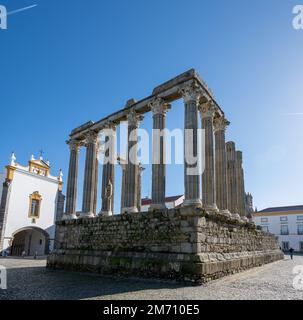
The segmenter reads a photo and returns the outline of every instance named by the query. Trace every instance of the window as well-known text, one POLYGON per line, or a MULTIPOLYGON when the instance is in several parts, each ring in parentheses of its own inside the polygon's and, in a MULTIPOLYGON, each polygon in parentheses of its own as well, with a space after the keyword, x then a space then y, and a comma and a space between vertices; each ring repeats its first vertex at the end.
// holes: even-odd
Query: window
POLYGON ((33 218, 35 219, 39 218, 40 214, 41 203, 42 199, 41 194, 40 196, 39 192, 34 192, 34 193, 30 195, 29 213, 29 217, 33 219, 33 218))
POLYGON ((280 221, 283 222, 287 222, 288 220, 288 218, 286 217, 280 217, 280 221))
POLYGON ((281 225, 281 235, 288 235, 289 234, 288 225, 281 225))
POLYGON ((288 251, 289 249, 289 242, 282 242, 282 250, 284 251, 288 251))
POLYGON ((297 227, 298 233, 298 235, 303 235, 303 224, 299 224, 297 227))
POLYGON ((297 216, 297 221, 303 221, 303 215, 299 215, 301 216, 297 216))
POLYGON ((33 199, 31 205, 31 216, 36 217, 39 215, 39 211, 40 201, 38 200, 33 199))
POLYGON ((303 240, 302 242, 301 240, 300 244, 299 248, 300 246, 300 251, 303 251, 303 240))
POLYGON ((269 230, 268 226, 263 226, 262 229, 262 231, 267 232, 269 232, 269 230))
POLYGON ((268 218, 261 218, 261 223, 268 223, 268 218))

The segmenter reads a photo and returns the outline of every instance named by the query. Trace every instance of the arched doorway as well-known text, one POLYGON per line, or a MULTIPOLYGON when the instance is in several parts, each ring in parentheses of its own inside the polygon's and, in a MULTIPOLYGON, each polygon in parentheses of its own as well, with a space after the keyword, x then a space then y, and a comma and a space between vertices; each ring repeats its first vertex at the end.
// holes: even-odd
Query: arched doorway
POLYGON ((28 228, 23 228, 16 231, 13 235, 11 249, 11 256, 21 256, 24 250, 26 256, 33 256, 36 254, 39 256, 45 255, 49 253, 49 237, 48 233, 44 230, 36 227, 26 227, 28 228))

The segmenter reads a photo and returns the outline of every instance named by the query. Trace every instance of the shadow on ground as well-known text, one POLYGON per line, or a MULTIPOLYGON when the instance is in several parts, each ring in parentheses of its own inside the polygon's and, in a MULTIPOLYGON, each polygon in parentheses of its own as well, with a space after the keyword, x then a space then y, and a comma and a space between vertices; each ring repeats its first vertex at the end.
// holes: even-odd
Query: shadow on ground
POLYGON ((163 281, 135 279, 115 278, 93 274, 59 271, 49 270, 42 266, 30 267, 24 266, 15 268, 9 268, 7 272, 8 274, 7 282, 8 290, 0 290, 0 300, 34 300, 38 299, 45 300, 68 300, 91 299, 95 297, 101 297, 106 298, 106 296, 124 293, 136 292, 144 290, 173 289, 189 287, 189 285, 163 281))

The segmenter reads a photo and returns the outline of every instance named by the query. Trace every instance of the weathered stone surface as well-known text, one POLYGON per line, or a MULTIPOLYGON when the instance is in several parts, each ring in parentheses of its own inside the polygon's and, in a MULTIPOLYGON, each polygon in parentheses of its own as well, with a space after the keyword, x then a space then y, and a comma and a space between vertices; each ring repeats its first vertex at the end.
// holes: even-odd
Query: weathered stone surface
POLYGON ((134 274, 144 277, 173 279, 201 283, 243 270, 275 261, 283 258, 283 254, 278 248, 277 239, 273 236, 256 229, 254 225, 231 219, 222 215, 209 215, 201 210, 196 210, 189 216, 176 209, 159 212, 140 213, 136 215, 124 215, 74 220, 58 221, 56 234, 57 248, 48 258, 48 267, 78 271, 87 271, 105 274, 123 275, 127 276, 134 274))

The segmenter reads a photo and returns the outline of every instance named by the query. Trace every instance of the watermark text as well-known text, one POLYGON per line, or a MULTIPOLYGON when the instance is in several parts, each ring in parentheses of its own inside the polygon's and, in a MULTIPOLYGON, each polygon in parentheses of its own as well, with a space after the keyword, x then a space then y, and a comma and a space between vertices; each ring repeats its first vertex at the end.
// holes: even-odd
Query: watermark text
POLYGON ((6 30, 7 28, 7 10, 5 6, 1 5, 0 6, 0 29, 2 29, 6 30))
POLYGON ((292 23, 295 30, 303 30, 303 5, 296 5, 293 9, 293 13, 295 16, 292 23))
POLYGON ((0 290, 6 290, 7 288, 7 271, 5 267, 0 265, 0 290))

